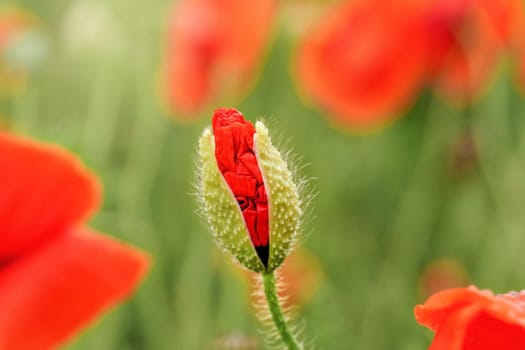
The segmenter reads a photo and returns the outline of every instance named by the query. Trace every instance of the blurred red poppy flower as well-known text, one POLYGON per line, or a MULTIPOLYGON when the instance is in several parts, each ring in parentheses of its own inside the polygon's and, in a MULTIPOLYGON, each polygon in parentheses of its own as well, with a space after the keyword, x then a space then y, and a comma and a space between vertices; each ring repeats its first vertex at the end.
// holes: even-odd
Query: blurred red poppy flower
POLYGON ((292 253, 290 255, 284 263, 282 267, 278 272, 280 280, 284 283, 279 292, 285 307, 301 306, 306 304, 312 299, 322 286, 325 275, 321 264, 315 255, 304 248, 300 248, 292 253))
POLYGON ((332 115, 341 125, 360 128, 371 128, 393 119, 408 108, 424 83, 429 83, 449 101, 462 104, 470 102, 486 87, 502 55, 507 52, 511 38, 515 38, 523 18, 523 4, 518 0, 358 0, 342 2, 320 20, 306 35, 299 47, 296 65, 301 88, 332 115))
POLYGON ((510 45, 513 55, 513 63, 516 69, 516 80, 522 92, 525 92, 525 12, 524 3, 518 0, 515 0, 516 5, 512 8, 512 15, 510 16, 511 20, 507 22, 511 23, 506 30, 510 39, 510 45))
POLYGON ((487 84, 495 70, 497 64, 508 47, 509 41, 516 23, 519 6, 515 0, 494 1, 490 0, 455 0, 453 1, 434 1, 427 9, 423 17, 425 28, 429 34, 429 59, 430 79, 434 81, 437 91, 444 96, 447 100, 462 104, 470 102, 477 97, 487 84))
POLYGON ((245 91, 253 80, 267 42, 276 5, 276 0, 184 0, 177 4, 170 15, 163 77, 164 91, 169 109, 177 116, 191 118, 211 102, 231 95, 237 97, 245 91))
POLYGON ((334 8, 317 23, 305 36, 299 48, 296 64, 300 88, 334 116, 339 124, 352 127, 367 128, 380 125, 392 119, 408 106, 416 94, 424 76, 425 66, 426 42, 419 36, 423 33, 415 29, 417 25, 416 7, 398 1, 384 0, 360 0, 344 2, 334 8))
POLYGON ((101 313, 126 297, 143 277, 148 265, 148 259, 143 253, 85 227, 84 222, 94 211, 100 202, 100 188, 94 176, 84 169, 78 160, 58 147, 45 145, 0 131, 0 231, 0 311, 0 348, 5 350, 46 349, 62 344, 101 313))
POLYGON ((512 292, 505 294, 495 295, 489 291, 480 291, 475 286, 465 288, 451 289, 437 293, 431 297, 422 305, 415 306, 415 317, 418 322, 436 332, 435 337, 429 350, 493 350, 497 349, 514 350, 520 350, 525 348, 525 292, 512 292))

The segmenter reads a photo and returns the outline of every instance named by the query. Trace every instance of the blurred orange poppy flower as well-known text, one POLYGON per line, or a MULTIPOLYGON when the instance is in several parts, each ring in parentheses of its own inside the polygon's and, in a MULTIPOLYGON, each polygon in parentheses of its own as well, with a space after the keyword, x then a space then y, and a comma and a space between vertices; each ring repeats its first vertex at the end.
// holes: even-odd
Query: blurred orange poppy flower
POLYGON ((15 46, 20 39, 29 31, 34 30, 37 26, 37 19, 30 13, 14 7, 0 7, 0 92, 9 94, 18 92, 24 87, 26 78, 26 70, 18 67, 8 60, 8 52, 11 47, 15 46))
POLYGON ((463 104, 470 102, 477 97, 486 86, 495 69, 498 62, 507 49, 511 33, 514 29, 518 7, 517 2, 513 0, 492 1, 488 0, 463 0, 461 1, 436 1, 430 6, 423 17, 430 35, 429 37, 430 47, 429 51, 430 79, 434 81, 437 91, 448 100, 456 103, 463 104))
POLYGON ((317 257, 303 247, 293 252, 285 261, 282 267, 279 271, 279 276, 283 284, 280 294, 284 301, 284 306, 301 306, 307 304, 312 299, 322 286, 325 277, 323 269, 317 257))
POLYGON ((424 77, 425 65, 426 43, 419 36, 422 32, 415 30, 417 23, 417 6, 413 6, 407 1, 381 0, 346 1, 335 7, 320 20, 305 36, 299 48, 296 65, 300 88, 334 116, 339 124, 352 127, 365 128, 378 126, 390 120, 403 111, 411 102, 424 77))
POLYGON ((17 34, 31 26, 35 24, 36 21, 34 17, 28 13, 19 9, 11 7, 5 8, 0 8, 0 50, 5 48, 9 41, 17 34))
POLYGON ((64 343, 101 313, 126 297, 143 277, 148 265, 148 259, 143 253, 84 226, 86 219, 95 211, 100 201, 100 188, 94 176, 86 170, 78 160, 60 148, 39 143, 0 131, 0 231, 0 311, 0 348, 8 350, 41 349, 53 348, 64 343))
POLYGON ((184 0, 176 5, 170 14, 163 77, 163 85, 166 102, 170 110, 178 116, 190 118, 213 101, 232 95, 237 97, 250 86, 253 80, 269 36, 277 0, 184 0))
POLYGON ((437 293, 431 297, 422 305, 415 306, 415 317, 418 322, 436 332, 435 337, 429 350, 492 350, 496 349, 515 350, 521 350, 525 348, 525 292, 512 292, 505 294, 495 295, 490 291, 481 291, 473 286, 465 288, 451 289, 437 293))

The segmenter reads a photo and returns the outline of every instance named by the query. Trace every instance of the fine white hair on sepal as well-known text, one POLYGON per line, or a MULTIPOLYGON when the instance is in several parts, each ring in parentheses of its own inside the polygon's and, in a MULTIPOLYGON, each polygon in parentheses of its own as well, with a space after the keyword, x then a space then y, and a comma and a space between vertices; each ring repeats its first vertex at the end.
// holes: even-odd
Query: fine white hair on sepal
POLYGON ((315 177, 308 177, 304 175, 305 170, 310 166, 310 163, 305 162, 302 156, 294 150, 293 137, 285 137, 276 125, 277 123, 275 119, 260 118, 256 121, 263 123, 269 131, 273 145, 278 149, 292 176, 292 179, 297 188, 299 195, 299 203, 302 213, 299 224, 297 242, 292 248, 291 253, 298 246, 306 240, 312 232, 311 230, 307 232, 303 230, 315 219, 313 213, 313 204, 314 200, 317 195, 317 191, 314 185, 315 181, 315 177))
POLYGON ((307 212, 315 193, 307 185, 311 182, 299 176, 301 167, 297 166, 298 161, 293 159, 291 151, 283 152, 276 147, 270 137, 268 130, 262 121, 257 121, 255 125, 256 132, 254 136, 254 148, 267 190, 269 200, 270 226, 270 254, 268 267, 270 271, 278 268, 297 245, 304 237, 302 230, 307 212))
POLYGON ((205 218, 216 244, 225 252, 232 256, 233 260, 250 271, 263 272, 265 268, 258 257, 252 244, 239 206, 235 198, 218 167, 215 155, 215 145, 214 136, 209 128, 204 130, 199 142, 199 156, 200 162, 197 166, 197 189, 201 215, 205 218))

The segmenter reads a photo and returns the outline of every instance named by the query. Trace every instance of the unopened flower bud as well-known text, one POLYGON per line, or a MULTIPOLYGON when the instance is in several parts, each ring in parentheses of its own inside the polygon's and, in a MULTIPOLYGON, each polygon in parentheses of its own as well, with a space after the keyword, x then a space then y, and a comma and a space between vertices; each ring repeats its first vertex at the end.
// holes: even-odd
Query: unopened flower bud
POLYGON ((272 144, 265 126, 260 121, 254 126, 242 116, 240 112, 234 109, 221 108, 216 110, 213 117, 213 134, 211 129, 205 130, 199 142, 200 165, 199 172, 199 187, 202 210, 218 245, 230 252, 237 261, 250 270, 257 272, 273 271, 282 264, 297 238, 302 213, 298 189, 294 183, 290 170, 278 151, 272 144))

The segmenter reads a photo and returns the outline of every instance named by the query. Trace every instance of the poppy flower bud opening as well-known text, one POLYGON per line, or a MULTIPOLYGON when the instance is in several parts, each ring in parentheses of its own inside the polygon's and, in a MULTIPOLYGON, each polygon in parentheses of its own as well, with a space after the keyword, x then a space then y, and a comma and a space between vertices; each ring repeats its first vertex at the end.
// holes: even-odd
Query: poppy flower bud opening
POLYGON ((217 243, 232 254, 244 267, 257 272, 274 271, 284 260, 296 239, 302 213, 297 187, 292 180, 292 175, 278 150, 272 145, 266 127, 259 121, 254 127, 237 109, 227 108, 220 108, 215 111, 212 121, 212 130, 206 129, 201 138, 199 151, 201 162, 199 177, 199 187, 202 209, 207 219, 217 243))

